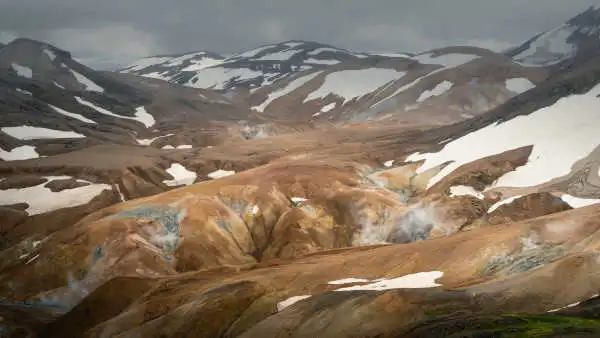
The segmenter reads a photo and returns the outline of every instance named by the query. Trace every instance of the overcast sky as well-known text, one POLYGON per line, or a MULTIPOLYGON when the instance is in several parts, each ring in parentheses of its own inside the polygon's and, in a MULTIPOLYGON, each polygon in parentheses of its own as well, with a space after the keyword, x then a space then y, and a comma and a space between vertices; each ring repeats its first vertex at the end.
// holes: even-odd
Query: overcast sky
POLYGON ((49 42, 71 52, 81 61, 97 68, 109 68, 149 55, 205 50, 221 53, 237 52, 272 42, 294 39, 311 40, 359 51, 387 51, 416 52, 446 45, 469 44, 495 49, 503 49, 559 24, 592 5, 600 5, 600 0, 343 0, 50 0, 0 0, 0 42, 6 42, 16 36, 32 38, 49 42))

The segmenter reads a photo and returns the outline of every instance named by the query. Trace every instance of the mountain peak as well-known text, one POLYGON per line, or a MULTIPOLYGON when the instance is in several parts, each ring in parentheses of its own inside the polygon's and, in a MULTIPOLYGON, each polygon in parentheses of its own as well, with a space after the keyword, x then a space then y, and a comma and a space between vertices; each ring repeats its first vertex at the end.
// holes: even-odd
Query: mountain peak
POLYGON ((587 28, 600 27, 600 7, 590 6, 588 9, 572 18, 566 22, 572 26, 576 26, 582 28, 589 27, 587 28))
POLYGON ((18 38, 5 45, 7 50, 12 50, 18 53, 40 53, 46 51, 45 53, 50 52, 57 56, 66 59, 71 59, 71 53, 66 51, 47 43, 32 39, 26 38, 18 38))
POLYGON ((562 65, 577 58, 587 58, 591 55, 597 54, 600 49, 600 8, 592 6, 586 10, 575 16, 564 23, 550 30, 541 33, 530 39, 519 46, 510 50, 507 54, 523 64, 530 66, 555 66, 562 65))

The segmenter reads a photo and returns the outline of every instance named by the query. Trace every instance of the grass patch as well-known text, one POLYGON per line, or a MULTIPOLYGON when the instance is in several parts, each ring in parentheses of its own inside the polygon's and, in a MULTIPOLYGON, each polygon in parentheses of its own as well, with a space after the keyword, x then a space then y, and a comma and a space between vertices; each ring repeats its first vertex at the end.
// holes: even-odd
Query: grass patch
POLYGON ((511 321, 511 324, 503 324, 501 320, 498 326, 483 330, 485 332, 498 334, 502 337, 548 337, 558 335, 564 336, 564 335, 580 333, 598 333, 600 336, 600 320, 561 316, 527 316, 510 314, 501 316, 511 321))

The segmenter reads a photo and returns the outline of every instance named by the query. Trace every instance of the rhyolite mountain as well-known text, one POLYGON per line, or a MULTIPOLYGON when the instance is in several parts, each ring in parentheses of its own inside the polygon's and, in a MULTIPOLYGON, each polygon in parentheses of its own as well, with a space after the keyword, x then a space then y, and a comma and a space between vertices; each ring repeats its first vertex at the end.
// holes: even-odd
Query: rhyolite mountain
POLYGON ((178 62, 187 56, 177 56, 167 60, 158 58, 163 63, 145 67, 152 58, 142 60, 121 71, 148 77, 154 77, 196 88, 208 88, 228 93, 250 105, 253 110, 275 118, 302 120, 350 122, 389 118, 420 119, 424 110, 439 124, 454 122, 471 117, 497 106, 513 96, 531 88, 548 76, 547 69, 535 67, 524 67, 509 57, 480 48, 464 46, 448 47, 415 54, 387 53, 365 53, 353 52, 313 42, 289 41, 282 43, 262 46, 227 58, 215 65, 198 69, 182 69, 178 62), (157 66, 161 69, 163 76, 157 76, 157 66))
POLYGON ((32 40, 17 40, 0 50, 0 102, 11 117, 2 117, 0 180, 0 335, 58 337, 373 337, 517 336, 572 337, 596 336, 600 329, 597 304, 600 291, 598 237, 600 220, 600 56, 587 31, 593 31, 598 11, 592 8, 568 22, 570 34, 542 33, 504 54, 467 46, 445 47, 417 54, 358 53, 310 42, 293 41, 266 46, 226 58, 204 52, 138 62, 120 73, 98 72, 73 61, 68 53, 32 40), (577 52, 558 54, 549 35, 577 45, 577 52))

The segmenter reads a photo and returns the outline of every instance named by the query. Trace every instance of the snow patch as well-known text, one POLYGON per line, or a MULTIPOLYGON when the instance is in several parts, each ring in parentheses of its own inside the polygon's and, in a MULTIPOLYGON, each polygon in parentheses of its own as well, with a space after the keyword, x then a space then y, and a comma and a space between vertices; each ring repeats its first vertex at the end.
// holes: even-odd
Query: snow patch
POLYGON ((126 198, 122 191, 121 192, 120 186, 119 184, 115 184, 116 190, 120 197, 120 200, 123 202, 127 201, 126 200, 126 198))
POLYGON ((76 101, 80 104, 91 108, 102 114, 109 116, 123 119, 127 119, 137 121, 143 124, 148 128, 155 124, 155 120, 153 116, 146 112, 144 106, 136 108, 135 113, 135 117, 124 116, 116 114, 82 98, 77 96, 75 96, 76 101))
POLYGON ((380 56, 394 58, 411 58, 411 56, 405 53, 387 52, 369 52, 370 55, 380 56))
POLYGON ((15 90, 20 93, 25 94, 30 96, 34 95, 32 93, 26 90, 20 89, 21 88, 16 88, 15 90))
POLYGON ((440 64, 444 66, 444 67, 435 70, 416 79, 409 83, 404 85, 399 88, 393 93, 380 101, 373 107, 375 107, 384 102, 407 90, 415 85, 423 79, 450 68, 454 68, 478 58, 479 57, 475 55, 455 54, 448 54, 437 57, 431 57, 431 53, 419 56, 417 56, 416 59, 423 63, 427 63, 440 64))
POLYGON ((220 169, 207 174, 208 177, 212 179, 216 179, 233 175, 235 174, 235 171, 231 170, 233 171, 222 170, 220 169))
POLYGON ((186 83, 186 86, 197 88, 213 89, 218 90, 223 90, 231 79, 235 79, 239 81, 254 79, 264 75, 262 72, 249 69, 250 68, 237 68, 215 67, 207 68, 200 71, 186 83))
POLYGON ((339 285, 357 283, 367 283, 371 281, 367 279, 353 278, 344 278, 346 279, 342 279, 328 282, 328 284, 333 285, 339 285))
POLYGON ((31 68, 17 64, 18 63, 11 63, 11 66, 12 68, 19 76, 31 79, 33 77, 33 73, 31 68))
POLYGON ((394 81, 404 76, 406 72, 397 71, 393 69, 373 68, 356 70, 345 70, 329 73, 325 78, 325 80, 321 87, 307 96, 303 102, 305 103, 312 100, 323 98, 331 94, 335 94, 345 99, 343 104, 356 98, 359 98, 383 86, 389 82, 394 81))
POLYGON ((294 91, 310 81, 322 73, 323 72, 316 72, 298 78, 292 81, 286 86, 279 90, 273 92, 268 95, 267 99, 258 106, 251 107, 256 111, 263 112, 265 108, 273 102, 273 101, 294 91))
POLYGON ((518 116, 508 121, 501 123, 496 122, 445 144, 440 152, 424 154, 414 153, 405 160, 413 162, 426 160, 416 172, 420 173, 448 162, 452 162, 429 181, 428 187, 432 186, 459 167, 479 159, 523 147, 533 145, 533 150, 526 164, 500 177, 492 187, 528 187, 537 185, 568 174, 574 163, 590 154, 600 143, 596 133, 600 128, 600 121, 598 114, 600 83, 586 94, 576 94, 562 98, 552 105, 538 110, 528 115, 518 116))
POLYGON ((222 63, 223 63, 224 60, 209 58, 210 57, 205 57, 200 60, 189 60, 192 64, 182 69, 182 71, 187 72, 194 72, 199 71, 206 68, 216 66, 222 63))
POLYGON ((600 199, 588 199, 576 197, 568 194, 562 194, 561 199, 566 203, 573 208, 580 208, 600 203, 600 199))
POLYGON ((451 197, 464 196, 471 196, 482 200, 484 199, 484 195, 483 193, 476 190, 472 187, 470 186, 461 185, 457 186, 452 186, 450 189, 450 195, 451 197))
POLYGON ((129 65, 122 70, 122 72, 134 72, 142 70, 145 68, 159 64, 160 64, 167 61, 172 58, 168 57, 149 57, 137 61, 134 63, 129 65))
POLYGON ((232 59, 235 58, 251 58, 255 56, 265 50, 273 47, 273 45, 268 45, 260 47, 259 47, 252 50, 241 53, 233 56, 232 59))
POLYGON ((385 162, 384 161, 384 166, 390 168, 388 167, 392 167, 394 162, 394 160, 389 160, 385 162))
POLYGON ((320 111, 323 113, 326 113, 330 111, 335 108, 337 104, 336 102, 332 102, 322 107, 320 111))
POLYGON ((309 295, 303 295, 301 296, 294 296, 287 299, 283 301, 277 303, 277 311, 279 312, 301 300, 306 299, 312 297, 309 295))
POLYGON ((103 93, 104 89, 83 75, 70 68, 67 68, 70 73, 75 77, 77 81, 83 85, 86 89, 87 91, 91 91, 103 93))
POLYGON ((52 51, 48 49, 44 48, 46 49, 43 49, 43 53, 47 55, 51 62, 53 62, 56 58, 56 54, 52 51))
POLYGON ((521 77, 523 78, 514 78, 506 80, 505 83, 507 89, 518 94, 525 92, 531 89, 536 87, 529 79, 525 78, 521 77))
POLYGON ((563 307, 554 309, 547 311, 549 313, 556 312, 565 309, 569 308, 574 307, 580 304, 582 302, 577 302, 570 304, 563 307))
POLYGON ((152 144, 156 139, 162 138, 174 135, 175 134, 171 133, 170 134, 159 136, 153 138, 147 139, 136 139, 136 140, 140 145, 144 145, 148 146, 152 144))
POLYGON ((479 57, 478 55, 469 54, 451 53, 434 56, 433 57, 433 53, 424 53, 426 54, 417 55, 412 57, 423 64, 435 64, 440 65, 446 68, 453 68, 467 63, 479 57))
POLYGON ((64 131, 45 128, 41 127, 36 127, 23 125, 16 127, 2 127, 0 130, 5 133, 15 138, 22 140, 47 139, 79 138, 84 138, 87 136, 71 131, 64 131))
POLYGON ((431 97, 438 96, 439 96, 451 89, 453 85, 453 83, 449 81, 445 80, 444 81, 436 85, 433 89, 429 90, 425 90, 424 93, 423 91, 416 101, 418 102, 422 102, 431 97))
POLYGON ((515 200, 524 196, 521 195, 517 195, 497 202, 491 206, 490 207, 487 212, 490 213, 494 211, 501 206, 504 205, 510 204, 515 200))
POLYGON ((52 109, 61 114, 68 117, 76 119, 85 123, 92 124, 97 124, 96 122, 83 116, 79 114, 69 112, 61 108, 48 104, 52 109))
POLYGON ((313 56, 318 55, 324 52, 330 52, 334 53, 339 52, 339 50, 332 48, 325 47, 321 47, 321 48, 314 49, 313 51, 307 53, 307 55, 313 56))
POLYGON ((330 111, 335 108, 337 104, 336 102, 332 102, 322 107, 319 112, 314 113, 314 114, 311 116, 316 117, 322 114, 322 113, 326 113, 330 111))
POLYGON ((187 61, 192 58, 199 56, 204 56, 204 52, 197 52, 195 53, 185 54, 180 56, 174 57, 166 61, 165 64, 166 67, 173 67, 183 65, 184 62, 187 61))
POLYGON ((292 57, 302 51, 293 49, 290 48, 282 51, 273 53, 267 54, 255 60, 258 61, 287 61, 292 57))
POLYGON ((147 73, 143 74, 144 77, 162 80, 167 81, 168 81, 171 79, 167 76, 162 74, 168 74, 168 71, 164 71, 166 72, 158 73, 160 72, 155 72, 147 73))
POLYGON ((313 58, 305 60, 305 63, 310 64, 314 64, 331 65, 335 65, 340 63, 340 61, 333 59, 327 60, 311 59, 313 58))
POLYGON ((84 186, 71 189, 67 189, 57 192, 53 192, 45 186, 51 181, 56 179, 73 178, 69 176, 51 177, 43 177, 50 181, 32 187, 0 190, 0 205, 8 205, 22 203, 26 203, 29 205, 26 210, 29 215, 34 215, 41 214, 64 208, 77 206, 86 204, 105 190, 110 190, 112 186, 105 184, 91 184, 84 186))
POLYGON ((541 35, 533 41, 527 49, 514 56, 514 59, 529 65, 538 66, 549 66, 560 62, 574 55, 576 51, 576 47, 567 41, 577 28, 568 24, 564 24, 541 35))
POLYGON ((376 291, 393 289, 414 288, 429 288, 442 286, 434 281, 443 276, 443 272, 439 271, 433 271, 429 272, 423 272, 407 275, 392 279, 383 279, 374 283, 365 285, 359 285, 333 290, 337 291, 371 290, 376 291))
POLYGON ((184 149, 191 149, 193 148, 192 145, 179 145, 175 147, 171 145, 166 145, 161 148, 162 149, 167 150, 184 149))
POLYGON ((30 258, 30 259, 25 262, 26 265, 32 263, 34 261, 38 258, 39 258, 40 254, 36 254, 35 256, 30 258))
POLYGON ((0 159, 7 161, 25 160, 30 159, 37 158, 41 157, 39 155, 33 146, 25 145, 23 146, 16 147, 8 151, 5 150, 0 147, 0 159))
POLYGON ((166 180, 162 182, 168 186, 189 185, 194 183, 197 177, 196 173, 187 169, 179 163, 172 163, 170 167, 165 171, 173 177, 173 180, 166 180))
POLYGON ((156 122, 156 120, 154 120, 154 116, 150 115, 143 106, 135 108, 135 119, 142 123, 148 128, 152 127, 156 122))

